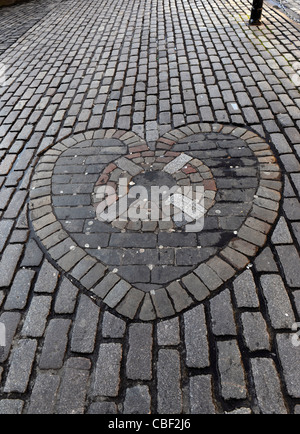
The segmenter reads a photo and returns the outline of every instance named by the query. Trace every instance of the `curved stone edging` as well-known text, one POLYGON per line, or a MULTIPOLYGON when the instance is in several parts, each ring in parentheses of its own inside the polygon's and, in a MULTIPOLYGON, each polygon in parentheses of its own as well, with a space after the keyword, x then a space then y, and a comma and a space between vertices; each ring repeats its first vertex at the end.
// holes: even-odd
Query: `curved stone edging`
POLYGON ((80 282, 82 286, 104 301, 108 306, 127 318, 148 321, 171 316, 197 304, 211 296, 239 271, 245 268, 256 254, 259 248, 265 244, 268 233, 278 214, 281 186, 281 177, 279 167, 269 145, 259 136, 244 128, 203 123, 185 126, 168 132, 157 141, 157 150, 172 151, 179 141, 200 133, 211 133, 234 136, 244 141, 256 157, 259 165, 259 185, 254 199, 253 206, 244 223, 239 229, 235 237, 228 245, 191 272, 162 288, 145 293, 131 284, 90 255, 73 240, 53 213, 51 184, 56 162, 63 152, 84 141, 111 138, 121 140, 127 148, 127 154, 135 153, 140 146, 147 146, 146 142, 133 133, 119 130, 102 130, 75 135, 56 144, 41 157, 32 181, 30 213, 34 229, 42 244, 56 263, 73 278, 80 282), (277 188, 270 188, 273 184, 277 188))

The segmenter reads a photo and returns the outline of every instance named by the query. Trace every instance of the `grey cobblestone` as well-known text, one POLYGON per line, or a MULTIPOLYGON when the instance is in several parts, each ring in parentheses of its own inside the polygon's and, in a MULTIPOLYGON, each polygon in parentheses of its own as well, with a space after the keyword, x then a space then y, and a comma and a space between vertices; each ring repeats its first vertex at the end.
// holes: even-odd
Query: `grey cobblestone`
POLYGON ((205 314, 203 306, 199 306, 189 311, 184 314, 185 334, 186 356, 186 364, 188 367, 199 368, 203 368, 209 366, 210 363, 209 358, 209 349, 208 345, 206 323, 205 318, 205 314))
POLYGON ((180 370, 180 359, 178 351, 174 350, 167 350, 161 349, 158 354, 157 371, 158 404, 158 410, 159 414, 180 414, 182 409, 182 397, 180 383, 181 379, 180 370))
POLYGON ((120 366, 122 358, 122 346, 117 343, 105 343, 100 345, 99 354, 97 362, 93 387, 92 393, 96 396, 116 397, 118 394, 120 380, 119 376, 120 370, 120 366))
POLYGON ((80 353, 92 353, 94 349, 95 343, 96 334, 98 323, 99 318, 100 310, 92 300, 88 297, 82 294, 80 298, 76 316, 73 326, 71 342, 71 347, 72 351, 80 353))
POLYGON ((87 358, 69 358, 65 365, 58 398, 57 409, 57 414, 83 414, 84 412, 85 403, 87 392, 89 376, 90 362, 87 358))
POLYGON ((71 325, 71 321, 66 319, 52 319, 49 323, 46 330, 44 343, 42 352, 40 357, 39 364, 40 369, 60 369, 62 366, 68 340, 68 333, 71 325))
POLYGON ((271 359, 256 358, 251 360, 252 370, 256 394, 260 411, 263 414, 287 414, 281 390, 279 378, 274 363, 271 359))
POLYGON ((129 329, 129 349, 127 358, 126 371, 128 378, 134 380, 151 380, 152 376, 152 348, 153 344, 152 339, 153 328, 151 324, 132 324, 129 329))
POLYGON ((236 340, 226 341, 218 342, 218 365, 220 373, 221 387, 221 393, 224 399, 231 399, 229 398, 241 399, 246 398, 246 390, 245 375, 243 367, 241 363, 241 357, 239 349, 236 340))
POLYGON ((51 373, 40 373, 37 377, 31 395, 30 400, 30 404, 28 410, 28 414, 53 414, 55 411, 55 406, 57 394, 60 382, 59 376, 51 373))
POLYGON ((4 390, 6 392, 16 392, 23 393, 26 391, 29 380, 37 346, 37 341, 30 339, 24 339, 19 341, 17 346, 13 350, 8 376, 5 383, 4 390))
POLYGON ((216 412, 214 403, 212 397, 212 377, 209 375, 198 375, 190 378, 189 391, 190 389, 190 408, 191 414, 215 414, 216 412))

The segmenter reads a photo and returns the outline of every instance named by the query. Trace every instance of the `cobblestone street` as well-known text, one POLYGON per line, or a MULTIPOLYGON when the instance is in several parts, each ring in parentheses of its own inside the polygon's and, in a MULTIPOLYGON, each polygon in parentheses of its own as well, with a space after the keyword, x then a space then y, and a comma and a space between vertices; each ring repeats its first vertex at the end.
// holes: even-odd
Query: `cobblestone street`
MULTIPOLYGON (((300 414, 300 54, 300 0, 264 2, 263 26, 248 26, 252 0, 33 0, 0 9, 0 414, 300 414), (132 186, 204 187, 204 228, 189 232, 192 219, 179 222, 180 206, 173 202, 171 221, 101 221, 98 217, 98 188, 117 188, 121 177, 127 190, 132 186)), ((108 195, 107 207, 115 201, 108 195)))

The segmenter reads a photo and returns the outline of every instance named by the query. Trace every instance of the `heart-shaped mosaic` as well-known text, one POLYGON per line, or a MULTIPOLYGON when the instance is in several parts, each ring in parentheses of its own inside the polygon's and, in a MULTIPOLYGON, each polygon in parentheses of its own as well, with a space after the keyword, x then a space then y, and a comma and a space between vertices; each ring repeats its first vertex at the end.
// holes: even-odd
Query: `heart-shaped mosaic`
POLYGON ((149 149, 146 142, 131 132, 116 130, 102 130, 75 135, 57 144, 43 154, 36 169, 31 188, 31 217, 35 231, 41 242, 57 265, 112 308, 127 317, 146 321, 171 316, 209 297, 240 270, 246 267, 250 260, 265 243, 267 235, 277 217, 281 190, 280 169, 268 144, 256 134, 244 128, 214 124, 194 124, 169 132, 158 140, 154 150, 149 149), (202 191, 201 200, 195 201, 194 191, 202 191))

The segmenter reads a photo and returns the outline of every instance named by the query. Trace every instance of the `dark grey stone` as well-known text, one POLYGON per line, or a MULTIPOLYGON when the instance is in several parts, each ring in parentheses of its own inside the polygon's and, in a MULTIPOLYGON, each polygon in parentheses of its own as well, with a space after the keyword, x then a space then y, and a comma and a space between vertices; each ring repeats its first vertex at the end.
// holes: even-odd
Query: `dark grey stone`
POLYGON ((57 393, 60 382, 60 376, 55 374, 49 373, 39 373, 36 378, 34 384, 30 399, 30 402, 27 413, 30 414, 55 414, 55 406, 57 393))
POLYGON ((73 326, 71 342, 71 347, 72 351, 80 353, 92 353, 94 349, 98 323, 100 311, 99 307, 88 297, 82 293, 77 310, 75 321, 73 326))
POLYGON ((59 369, 63 366, 63 362, 68 341, 68 335, 71 324, 71 320, 59 318, 54 319, 50 320, 45 333, 45 338, 43 346, 42 353, 40 357, 39 364, 40 369, 59 369))
POLYGON ((120 366, 122 358, 122 348, 121 344, 117 343, 104 343, 100 345, 98 358, 96 366, 95 376, 93 385, 92 394, 96 396, 116 397, 118 394, 120 382, 120 366))
POLYGON ((85 404, 88 389, 89 371, 91 363, 90 360, 82 358, 70 358, 65 364, 59 392, 56 414, 84 414, 85 404))
POLYGON ((210 366, 209 354, 209 350, 207 334, 206 321, 204 309, 203 304, 188 311, 183 315, 184 319, 184 326, 186 354, 186 365, 191 368, 204 368, 210 366))
POLYGON ((32 281, 36 273, 32 270, 19 270, 16 275, 5 302, 4 308, 5 310, 22 309, 24 308, 27 302, 29 292, 31 288, 32 281))
POLYGON ((37 341, 30 339, 24 339, 19 341, 17 346, 13 349, 9 371, 6 380, 4 388, 4 392, 9 393, 14 392, 25 393, 27 388, 31 372, 32 367, 36 352, 37 346, 37 341))
POLYGON ((152 380, 152 339, 153 328, 151 324, 137 323, 130 325, 129 330, 129 347, 127 359, 126 370, 128 378, 134 380, 152 380))
POLYGON ((212 329, 214 334, 219 336, 226 335, 233 335, 233 336, 237 334, 235 322, 234 317, 232 304, 229 290, 227 289, 216 296, 210 301, 210 308, 212 320, 212 329))
POLYGON ((220 374, 221 388, 221 394, 224 399, 245 399, 247 394, 245 379, 245 375, 238 346, 236 340, 230 340, 228 341, 222 341, 217 343, 218 353, 218 366, 220 374))
POLYGON ((268 312, 270 317, 271 323, 273 328, 277 329, 286 328, 291 329, 292 325, 295 321, 295 319, 290 300, 280 275, 271 274, 261 276, 261 283, 264 295, 266 299, 267 303, 268 312))
POLYGON ((190 378, 189 384, 190 398, 190 408, 191 414, 215 414, 216 412, 215 406, 213 401, 212 392, 212 379, 211 375, 198 375, 190 378))
POLYGON ((178 351, 170 349, 161 349, 158 354, 157 371, 157 392, 158 406, 157 410, 159 414, 180 414, 182 410, 182 402, 181 381, 180 358, 178 351))
POLYGON ((138 386, 127 388, 124 403, 124 407, 123 414, 151 414, 151 398, 148 387, 144 385, 138 385, 138 386))

